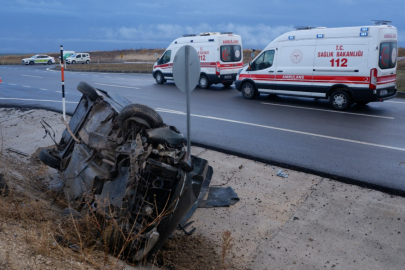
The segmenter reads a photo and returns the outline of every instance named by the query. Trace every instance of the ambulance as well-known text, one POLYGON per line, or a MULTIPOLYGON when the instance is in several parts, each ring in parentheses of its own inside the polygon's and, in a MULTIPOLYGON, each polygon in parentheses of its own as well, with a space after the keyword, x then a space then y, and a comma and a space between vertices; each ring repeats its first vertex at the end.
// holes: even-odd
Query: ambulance
POLYGON ((328 99, 331 106, 337 110, 346 110, 353 104, 364 105, 370 102, 382 101, 396 97, 397 29, 386 21, 375 21, 374 25, 368 26, 333 28, 326 28, 300 27, 296 30, 283 34, 270 43, 257 57, 239 72, 235 85, 245 99, 252 99, 263 93, 328 99))
POLYGON ((194 47, 198 54, 201 62, 201 72, 198 84, 199 87, 205 89, 214 84, 222 83, 225 87, 229 87, 236 79, 237 73, 243 66, 243 62, 242 41, 240 35, 235 35, 231 32, 208 32, 197 35, 185 35, 173 41, 153 66, 153 76, 158 84, 162 84, 168 80, 173 80, 172 68, 173 64, 173 60, 177 52, 182 46, 187 45, 194 47))

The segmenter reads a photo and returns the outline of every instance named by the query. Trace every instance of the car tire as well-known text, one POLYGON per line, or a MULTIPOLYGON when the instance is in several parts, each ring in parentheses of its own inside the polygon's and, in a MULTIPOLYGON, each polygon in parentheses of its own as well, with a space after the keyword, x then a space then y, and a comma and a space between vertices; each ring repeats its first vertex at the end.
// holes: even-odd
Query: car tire
POLYGON ((155 77, 157 84, 163 84, 164 82, 164 78, 161 72, 157 72, 155 75, 155 77))
POLYGON ((45 164, 50 167, 55 169, 59 169, 60 167, 61 159, 57 157, 52 154, 53 149, 42 149, 39 154, 39 159, 45 164))
POLYGON ((334 109, 339 110, 346 110, 350 107, 351 103, 351 99, 349 93, 343 90, 341 90, 337 89, 339 90, 334 91, 330 97, 329 100, 330 104, 334 109))
POLYGON ((73 59, 72 64, 76 64, 76 61, 74 60, 73 59))
POLYGON ((85 82, 80 82, 77 87, 77 90, 81 92, 82 94, 86 96, 92 101, 96 101, 99 96, 98 95, 95 88, 91 86, 85 82))
POLYGON ((202 89, 206 89, 210 87, 209 81, 207 77, 208 76, 202 75, 201 75, 199 80, 198 82, 198 86, 202 89))
POLYGON ((53 64, 52 63, 52 61, 50 60, 46 63, 49 65, 53 64))
POLYGON ((224 88, 228 88, 234 83, 228 83, 230 82, 227 83, 223 83, 224 88))
POLYGON ((247 82, 243 84, 241 90, 242 94, 245 99, 254 99, 256 96, 257 91, 256 90, 252 83, 248 82, 247 82))
POLYGON ((86 64, 89 64, 91 62, 88 60, 87 59, 86 64))
POLYGON ((132 117, 140 118, 141 119, 145 121, 147 125, 151 128, 155 128, 159 127, 163 125, 163 121, 160 115, 153 109, 145 105, 141 104, 131 104, 124 107, 119 114, 117 119, 119 127, 120 127, 124 134, 128 131, 128 129, 125 124, 125 121, 132 117))
POLYGON ((370 102, 366 101, 356 101, 356 105, 359 106, 364 106, 368 104, 370 102))
POLYGON ((34 65, 34 63, 35 62, 31 61, 30 60, 29 65, 34 65))

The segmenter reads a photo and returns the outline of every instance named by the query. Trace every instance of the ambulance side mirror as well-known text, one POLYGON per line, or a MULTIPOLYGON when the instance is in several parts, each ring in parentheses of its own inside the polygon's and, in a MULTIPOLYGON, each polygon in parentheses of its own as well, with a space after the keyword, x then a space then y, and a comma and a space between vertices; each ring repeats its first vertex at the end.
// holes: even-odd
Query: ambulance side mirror
POLYGON ((157 58, 156 62, 159 63, 160 58, 157 58))
POLYGON ((252 70, 252 62, 249 62, 249 64, 247 70, 250 71, 252 70))

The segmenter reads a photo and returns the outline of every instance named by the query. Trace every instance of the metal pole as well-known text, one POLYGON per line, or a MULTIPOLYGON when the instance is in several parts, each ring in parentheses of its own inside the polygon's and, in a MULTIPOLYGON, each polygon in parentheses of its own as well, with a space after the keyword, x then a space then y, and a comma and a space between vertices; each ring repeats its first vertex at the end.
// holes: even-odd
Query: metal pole
POLYGON ((63 45, 61 45, 60 48, 61 66, 61 71, 62 89, 62 94, 63 112, 63 118, 66 122, 66 117, 65 100, 65 93, 64 76, 64 67, 63 50, 63 45))
POLYGON ((185 68, 186 76, 186 88, 187 108, 187 150, 189 157, 189 159, 188 159, 191 163, 191 159, 190 134, 190 98, 189 79, 189 70, 188 63, 190 46, 186 46, 185 51, 185 60, 186 70, 185 68))

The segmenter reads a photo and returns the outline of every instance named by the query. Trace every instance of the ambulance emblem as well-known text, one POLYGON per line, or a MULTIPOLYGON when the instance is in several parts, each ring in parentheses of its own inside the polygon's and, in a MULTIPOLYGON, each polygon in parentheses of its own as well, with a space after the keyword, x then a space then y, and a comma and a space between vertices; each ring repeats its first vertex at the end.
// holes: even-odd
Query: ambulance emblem
POLYGON ((292 52, 290 56, 290 60, 295 64, 297 64, 301 62, 303 57, 303 54, 301 50, 297 49, 293 51, 292 52))

